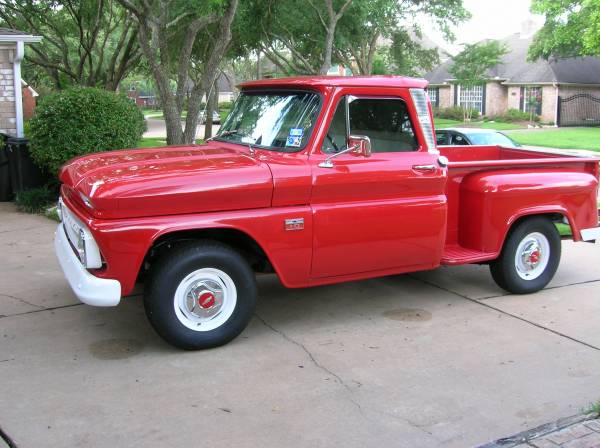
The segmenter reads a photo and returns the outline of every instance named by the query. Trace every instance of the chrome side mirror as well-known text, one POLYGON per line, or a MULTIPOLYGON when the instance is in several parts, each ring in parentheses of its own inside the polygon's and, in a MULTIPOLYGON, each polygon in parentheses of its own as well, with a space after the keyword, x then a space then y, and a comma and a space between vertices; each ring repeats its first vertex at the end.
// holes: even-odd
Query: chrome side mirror
POLYGON ((348 147, 353 147, 357 148, 351 154, 357 155, 361 155, 364 157, 370 157, 372 152, 371 142, 369 136, 359 135, 350 135, 348 139, 348 147))
POLYGON ((341 155, 349 153, 357 156, 370 157, 372 152, 371 148, 371 144, 370 140, 368 136, 351 135, 349 136, 346 149, 339 152, 331 155, 324 161, 318 164, 319 167, 324 168, 332 168, 335 166, 331 160, 341 155))

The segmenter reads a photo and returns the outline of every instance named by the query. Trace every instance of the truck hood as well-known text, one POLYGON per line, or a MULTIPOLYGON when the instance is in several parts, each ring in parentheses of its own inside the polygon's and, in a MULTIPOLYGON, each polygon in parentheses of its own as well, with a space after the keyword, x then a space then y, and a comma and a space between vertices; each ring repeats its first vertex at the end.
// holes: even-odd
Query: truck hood
POLYGON ((109 219, 132 217, 153 216, 270 207, 273 191, 273 181, 270 169, 267 165, 245 153, 234 149, 222 147, 215 142, 206 145, 178 146, 172 147, 114 151, 94 154, 73 159, 61 169, 60 179, 69 198, 88 210, 95 217, 109 219))

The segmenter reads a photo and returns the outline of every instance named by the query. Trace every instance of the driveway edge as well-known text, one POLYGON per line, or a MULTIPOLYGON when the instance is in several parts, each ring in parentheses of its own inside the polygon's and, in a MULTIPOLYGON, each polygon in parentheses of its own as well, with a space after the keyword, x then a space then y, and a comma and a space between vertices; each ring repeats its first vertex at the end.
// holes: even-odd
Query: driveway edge
POLYGON ((478 448, 512 448, 521 445, 526 445, 534 440, 565 429, 574 425, 599 418, 600 414, 594 413, 590 414, 580 414, 559 419, 553 422, 547 423, 534 428, 523 431, 514 435, 496 440, 477 447, 478 448))

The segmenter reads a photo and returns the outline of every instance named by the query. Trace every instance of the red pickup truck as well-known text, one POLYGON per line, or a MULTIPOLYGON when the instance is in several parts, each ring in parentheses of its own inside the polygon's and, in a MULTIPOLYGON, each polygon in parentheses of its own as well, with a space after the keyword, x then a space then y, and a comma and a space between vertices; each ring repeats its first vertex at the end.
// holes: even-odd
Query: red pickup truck
POLYGON ((431 110, 424 80, 396 77, 311 77, 258 81, 242 84, 240 95, 216 137, 205 144, 107 152, 76 158, 61 170, 61 222, 55 236, 55 248, 66 278, 80 301, 97 306, 113 306, 130 293, 138 280, 145 279, 145 310, 152 325, 167 342, 185 349, 211 348, 228 342, 243 330, 252 316, 257 296, 255 273, 275 272, 287 288, 307 287, 470 263, 487 263, 498 286, 513 293, 532 293, 545 287, 555 274, 561 257, 561 238, 554 223, 569 223, 575 241, 600 239, 597 205, 599 160, 494 146, 436 147, 431 110))

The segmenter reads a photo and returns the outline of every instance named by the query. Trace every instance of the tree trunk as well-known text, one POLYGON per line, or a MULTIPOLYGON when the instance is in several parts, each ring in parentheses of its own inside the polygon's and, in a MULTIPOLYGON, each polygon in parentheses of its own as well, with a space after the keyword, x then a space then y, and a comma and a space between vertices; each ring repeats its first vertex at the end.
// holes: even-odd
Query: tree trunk
POLYGON ((206 140, 212 137, 213 119, 212 115, 214 111, 218 109, 218 99, 219 93, 218 86, 218 82, 215 82, 212 91, 210 95, 210 99, 207 98, 206 118, 205 131, 204 139, 206 140))
POLYGON ((333 42, 335 31, 336 26, 336 22, 330 21, 329 27, 327 30, 325 45, 325 49, 324 60, 319 72, 322 75, 326 75, 331 67, 332 53, 333 42))

